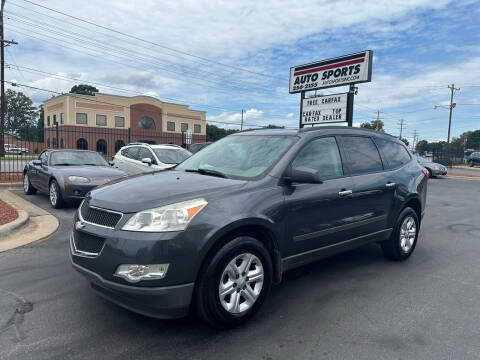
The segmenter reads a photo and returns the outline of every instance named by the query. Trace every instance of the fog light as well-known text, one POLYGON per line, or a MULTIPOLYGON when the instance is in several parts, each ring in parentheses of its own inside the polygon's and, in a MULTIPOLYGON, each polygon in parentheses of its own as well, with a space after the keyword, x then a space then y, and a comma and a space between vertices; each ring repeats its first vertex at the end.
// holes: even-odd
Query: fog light
POLYGON ((162 279, 166 275, 169 265, 170 264, 154 264, 144 265, 126 264, 119 265, 114 275, 121 277, 130 282, 137 282, 142 280, 157 279, 162 279))

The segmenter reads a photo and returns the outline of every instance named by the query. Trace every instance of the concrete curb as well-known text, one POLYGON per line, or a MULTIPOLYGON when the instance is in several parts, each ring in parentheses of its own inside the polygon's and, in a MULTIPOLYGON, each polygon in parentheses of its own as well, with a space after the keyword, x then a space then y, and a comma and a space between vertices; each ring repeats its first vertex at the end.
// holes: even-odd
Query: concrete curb
POLYGON ((0 225, 0 239, 1 237, 5 237, 8 235, 12 232, 23 226, 28 222, 30 217, 28 213, 24 210, 16 209, 18 213, 18 217, 14 220, 6 224, 2 225, 0 225))
POLYGON ((21 225, 16 226, 7 233, 0 233, 0 253, 5 251, 24 246, 47 237, 56 231, 59 225, 57 218, 46 211, 40 208, 28 201, 18 196, 4 188, 0 188, 2 199, 18 210, 19 216, 14 222, 22 217, 22 219, 26 217, 26 221, 21 225))
POLYGON ((21 189, 23 188, 23 184, 21 183, 0 183, 0 190, 21 189))

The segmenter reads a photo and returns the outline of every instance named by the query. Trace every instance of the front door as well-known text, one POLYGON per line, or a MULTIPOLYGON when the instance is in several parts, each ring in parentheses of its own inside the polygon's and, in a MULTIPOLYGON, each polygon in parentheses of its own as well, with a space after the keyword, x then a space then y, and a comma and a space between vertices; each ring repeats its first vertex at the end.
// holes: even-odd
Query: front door
POLYGON ((49 183, 49 175, 48 168, 49 158, 49 154, 48 152, 44 152, 40 158, 41 162, 42 162, 41 166, 36 166, 36 172, 37 170, 36 179, 36 185, 37 189, 42 190, 40 191, 48 192, 49 183))
POLYGON ((287 238, 291 240, 287 256, 305 252, 337 243, 348 239, 348 228, 352 221, 354 212, 351 195, 353 191, 353 182, 351 178, 345 175, 337 142, 335 136, 315 138, 301 149, 292 163, 292 168, 303 166, 315 169, 319 172, 323 182, 319 184, 295 184, 285 187, 285 202, 287 210, 286 219, 286 226, 287 238))

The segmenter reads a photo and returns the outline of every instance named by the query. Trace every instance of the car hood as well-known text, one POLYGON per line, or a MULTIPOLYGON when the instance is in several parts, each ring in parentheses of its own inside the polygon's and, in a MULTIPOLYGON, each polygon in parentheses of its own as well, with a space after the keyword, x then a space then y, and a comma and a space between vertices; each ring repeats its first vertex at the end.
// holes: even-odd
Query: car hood
POLYGON ((87 200, 91 205, 125 213, 130 213, 157 207, 186 200, 202 197, 207 198, 213 194, 218 192, 229 193, 235 189, 245 185, 247 181, 228 179, 188 172, 169 170, 138 175, 118 180, 95 189, 87 196, 87 200))
POLYGON ((432 162, 422 162, 421 165, 424 166, 439 167, 445 167, 441 164, 432 162))
POLYGON ((123 171, 109 166, 100 166, 82 165, 80 166, 51 166, 54 172, 60 172, 64 176, 79 176, 86 177, 92 180, 103 179, 116 179, 124 176, 127 174, 123 171))

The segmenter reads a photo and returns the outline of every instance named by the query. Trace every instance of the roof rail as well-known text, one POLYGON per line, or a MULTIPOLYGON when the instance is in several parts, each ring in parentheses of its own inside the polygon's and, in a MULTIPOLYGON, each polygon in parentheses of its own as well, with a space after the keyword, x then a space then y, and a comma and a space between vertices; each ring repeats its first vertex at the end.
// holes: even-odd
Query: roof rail
POLYGON ((126 145, 146 145, 150 146, 150 144, 143 142, 132 142, 126 145))
POLYGON ((158 144, 164 146, 169 146, 182 148, 182 146, 175 144, 158 144))

